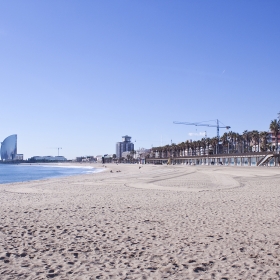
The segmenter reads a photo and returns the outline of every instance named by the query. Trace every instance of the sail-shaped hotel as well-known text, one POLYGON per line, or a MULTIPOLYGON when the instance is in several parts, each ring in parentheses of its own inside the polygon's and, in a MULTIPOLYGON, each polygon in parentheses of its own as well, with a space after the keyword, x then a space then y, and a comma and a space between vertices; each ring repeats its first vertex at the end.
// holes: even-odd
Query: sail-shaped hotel
POLYGON ((13 135, 11 135, 4 139, 4 140, 1 144, 1 160, 7 161, 8 160, 15 160, 17 156, 17 135, 15 134, 13 135))

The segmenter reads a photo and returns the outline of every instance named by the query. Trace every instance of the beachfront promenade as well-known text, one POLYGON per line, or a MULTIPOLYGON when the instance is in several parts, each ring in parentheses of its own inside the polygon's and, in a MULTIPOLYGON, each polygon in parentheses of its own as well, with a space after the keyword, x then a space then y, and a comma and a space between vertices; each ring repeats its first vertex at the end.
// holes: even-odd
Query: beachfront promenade
POLYGON ((198 165, 216 165, 239 166, 280 166, 279 153, 280 152, 278 144, 280 141, 280 119, 273 119, 269 126, 269 132, 265 131, 260 132, 256 130, 248 131, 246 130, 241 134, 231 131, 227 133, 226 131, 220 138, 218 132, 216 137, 210 138, 204 137, 197 141, 187 140, 184 142, 176 144, 171 141, 171 145, 153 147, 150 154, 146 158, 146 163, 151 164, 175 164, 198 165))
POLYGON ((250 152, 248 153, 217 154, 203 155, 198 155, 194 156, 190 155, 175 156, 167 157, 158 157, 155 153, 155 156, 146 159, 146 163, 151 164, 175 164, 198 165, 215 165, 238 166, 279 166, 280 158, 279 160, 280 155, 272 152, 250 152))

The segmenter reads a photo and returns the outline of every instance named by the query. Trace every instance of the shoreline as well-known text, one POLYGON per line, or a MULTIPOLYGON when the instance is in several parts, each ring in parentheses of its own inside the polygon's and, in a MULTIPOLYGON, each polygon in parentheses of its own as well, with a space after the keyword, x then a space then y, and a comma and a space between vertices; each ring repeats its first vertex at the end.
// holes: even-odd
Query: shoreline
POLYGON ((28 164, 22 163, 24 164, 16 164, 15 169, 9 165, 9 167, 3 169, 3 171, 1 167, 2 172, 8 172, 5 174, 11 174, 1 177, 0 185, 7 184, 11 184, 29 182, 45 180, 58 178, 63 178, 67 177, 83 175, 89 173, 96 173, 103 172, 105 168, 97 168, 94 166, 87 165, 67 164, 49 163, 45 164, 45 163, 28 164), (14 174, 13 176, 11 172, 13 170, 14 174), (26 177, 25 173, 30 175, 26 177), (7 177, 11 175, 12 177, 7 177), (8 178, 13 178, 9 180, 8 178), (24 171, 21 169, 24 168, 24 171))

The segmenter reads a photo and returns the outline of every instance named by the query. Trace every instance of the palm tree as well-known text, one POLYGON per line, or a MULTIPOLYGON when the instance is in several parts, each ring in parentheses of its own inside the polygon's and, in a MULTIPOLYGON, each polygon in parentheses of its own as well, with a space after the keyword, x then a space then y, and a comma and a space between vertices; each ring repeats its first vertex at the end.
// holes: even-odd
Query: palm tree
POLYGON ((162 150, 163 156, 161 157, 165 158, 169 157, 167 156, 167 152, 168 150, 167 145, 166 145, 162 147, 162 150))
POLYGON ((244 152, 250 152, 250 140, 251 142, 250 132, 247 130, 245 130, 242 135, 244 143, 244 149, 243 147, 244 152))
POLYGON ((238 133, 236 133, 236 139, 237 151, 238 153, 242 152, 242 140, 243 140, 241 135, 238 133))
POLYGON ((195 155, 195 151, 196 145, 195 141, 193 141, 190 143, 191 155, 194 156, 195 155))
POLYGON ((233 131, 229 131, 231 132, 228 132, 229 143, 230 145, 231 151, 233 154, 234 148, 234 137, 235 133, 233 131))
POLYGON ((186 154, 186 144, 187 143, 183 142, 182 141, 181 146, 183 150, 183 156, 187 155, 186 154))
POLYGON ((168 144, 166 146, 166 157, 169 158, 171 157, 172 150, 172 146, 168 144))
POLYGON ((156 150, 156 148, 152 148, 150 154, 150 158, 155 158, 156 150))
POLYGON ((166 158, 170 157, 171 151, 171 146, 169 145, 165 145, 164 148, 166 156, 166 158))
POLYGON ((180 155, 181 147, 180 149, 180 144, 175 144, 175 157, 179 157, 180 155))
POLYGON ((174 157, 175 155, 175 148, 176 144, 174 143, 172 143, 171 146, 171 157, 174 157))
POLYGON ((187 151, 187 155, 189 155, 190 143, 190 141, 188 140, 186 140, 185 145, 187 151))
POLYGON ((147 161, 147 159, 151 158, 150 157, 150 154, 146 154, 145 157, 145 165, 147 161))
POLYGON ((159 147, 159 158, 163 158, 163 147, 159 147))
POLYGON ((159 158, 162 158, 163 151, 163 147, 159 147, 158 151, 159 149, 159 158))
POLYGON ((199 155, 199 144, 200 146, 199 141, 195 141, 193 142, 194 144, 194 151, 195 155, 199 155))
POLYGON ((183 143, 178 144, 179 150, 179 156, 185 156, 185 146, 186 148, 185 142, 181 142, 183 143))
MULTIPOLYGON (((254 151, 255 150, 256 153, 256 147, 257 143, 259 146, 259 138, 260 140, 259 136, 259 132, 257 130, 253 130, 251 133, 251 137, 253 141, 253 143, 255 147, 254 151)), ((259 152, 259 148, 258 146, 258 150, 259 152)))
POLYGON ((207 138, 205 138, 205 142, 207 149, 207 153, 209 156, 209 151, 210 143, 211 141, 209 137, 207 138))
POLYGON ((130 153, 132 161, 134 161, 134 156, 136 155, 136 151, 135 150, 131 150, 133 151, 130 151, 130 153))
POLYGON ((206 153, 206 149, 207 145, 206 138, 202 138, 201 141, 201 146, 203 150, 202 154, 205 155, 206 153))
MULTIPOLYGON (((228 133, 225 132, 220 139, 223 147, 223 152, 222 150, 223 154, 225 151, 225 147, 226 147, 230 148, 228 146, 229 141, 228 140, 228 133)), ((227 153, 229 153, 229 148, 227 151, 227 153)))
POLYGON ((127 162, 131 162, 131 155, 129 154, 125 157, 127 158, 127 162))
POLYGON ((234 132, 233 136, 234 144, 234 151, 235 153, 238 152, 238 144, 239 134, 235 132, 234 132))
POLYGON ((269 133, 265 131, 261 131, 259 135, 260 135, 261 145, 261 150, 263 151, 267 151, 267 144, 268 144, 267 142, 269 134, 269 133))
POLYGON ((271 120, 270 127, 269 126, 270 130, 275 138, 275 149, 277 153, 278 149, 278 136, 280 128, 280 121, 277 121, 276 119, 272 121, 271 120))
POLYGON ((213 154, 217 154, 217 147, 218 141, 218 137, 216 137, 218 136, 214 137, 210 139, 210 143, 212 147, 213 151, 213 154))
POLYGON ((201 151, 202 143, 199 139, 197 142, 196 140, 196 147, 197 155, 201 155, 201 151))

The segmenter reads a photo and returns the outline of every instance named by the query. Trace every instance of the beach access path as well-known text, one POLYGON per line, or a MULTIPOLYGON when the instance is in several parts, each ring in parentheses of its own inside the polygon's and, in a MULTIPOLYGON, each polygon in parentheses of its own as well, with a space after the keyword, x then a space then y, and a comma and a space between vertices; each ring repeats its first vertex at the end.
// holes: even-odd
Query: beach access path
MULTIPOLYGON (((0 185, 0 279, 44 279, 48 278, 61 279, 280 279, 280 168, 270 168, 210 166, 175 166, 119 164, 107 164, 103 172, 69 177, 0 185)), ((93 163, 93 167, 104 167, 93 163)))

